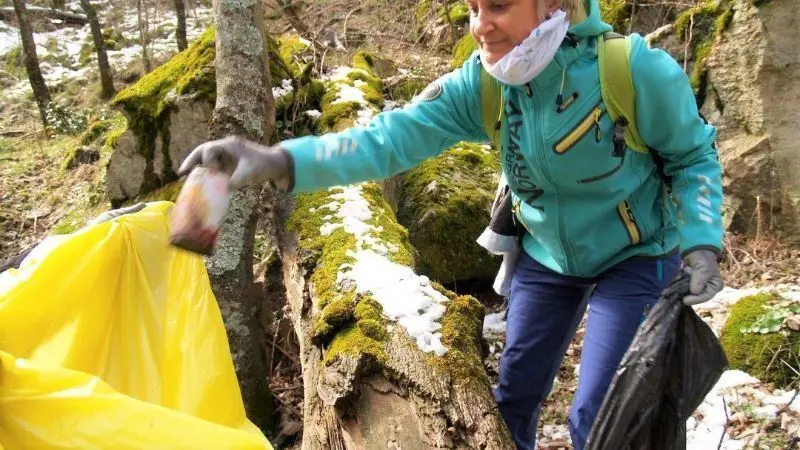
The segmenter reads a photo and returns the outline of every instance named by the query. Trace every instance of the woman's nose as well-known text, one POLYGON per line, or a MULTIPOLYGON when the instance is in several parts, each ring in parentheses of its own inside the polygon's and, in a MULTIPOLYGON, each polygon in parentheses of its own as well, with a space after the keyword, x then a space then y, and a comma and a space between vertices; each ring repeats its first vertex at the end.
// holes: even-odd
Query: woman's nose
POLYGON ((473 13, 470 18, 470 26, 477 38, 487 35, 494 30, 494 25, 492 19, 485 12, 479 11, 477 14, 473 13))

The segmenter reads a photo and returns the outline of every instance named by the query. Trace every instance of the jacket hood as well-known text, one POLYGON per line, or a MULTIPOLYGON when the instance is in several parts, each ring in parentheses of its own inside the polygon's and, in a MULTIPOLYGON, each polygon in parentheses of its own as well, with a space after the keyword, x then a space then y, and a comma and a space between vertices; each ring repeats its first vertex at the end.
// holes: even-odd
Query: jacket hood
POLYGON ((576 3, 580 2, 581 6, 574 11, 571 17, 570 24, 569 33, 576 37, 581 38, 596 36, 613 30, 612 26, 602 21, 598 0, 574 0, 576 3))

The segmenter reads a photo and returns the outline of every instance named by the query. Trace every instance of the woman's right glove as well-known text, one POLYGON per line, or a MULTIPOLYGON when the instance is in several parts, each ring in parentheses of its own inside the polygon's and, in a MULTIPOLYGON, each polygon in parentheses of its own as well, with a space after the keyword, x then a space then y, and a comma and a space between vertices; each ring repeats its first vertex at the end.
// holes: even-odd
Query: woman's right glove
POLYGON ((247 184, 259 184, 270 181, 284 190, 289 191, 293 186, 293 170, 291 158, 287 152, 279 146, 269 147, 260 144, 243 138, 233 136, 218 140, 209 141, 199 145, 187 156, 179 169, 179 176, 187 175, 195 166, 211 167, 226 172, 230 177, 230 188, 236 190, 247 184))

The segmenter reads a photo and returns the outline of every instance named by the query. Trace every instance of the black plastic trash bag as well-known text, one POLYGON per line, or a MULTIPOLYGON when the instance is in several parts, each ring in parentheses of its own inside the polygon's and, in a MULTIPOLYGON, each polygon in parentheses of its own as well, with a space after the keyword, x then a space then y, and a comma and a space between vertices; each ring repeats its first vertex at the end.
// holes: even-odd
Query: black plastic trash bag
POLYGON ((724 351, 714 333, 690 307, 683 304, 682 299, 689 291, 689 276, 682 274, 667 287, 642 324, 622 361, 606 395, 587 442, 586 450, 663 450, 686 449, 686 422, 727 368, 728 362, 724 351))

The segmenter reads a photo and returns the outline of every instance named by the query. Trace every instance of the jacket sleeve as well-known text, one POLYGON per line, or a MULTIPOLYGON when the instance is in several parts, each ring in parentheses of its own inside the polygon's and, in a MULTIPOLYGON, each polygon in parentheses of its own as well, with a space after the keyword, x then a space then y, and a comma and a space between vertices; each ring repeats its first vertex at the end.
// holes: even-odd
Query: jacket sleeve
POLYGON ((463 67, 445 75, 435 81, 412 102, 402 109, 379 113, 366 127, 353 127, 343 131, 317 136, 308 136, 284 141, 279 145, 289 153, 294 167, 294 179, 290 186, 291 192, 297 193, 313 191, 333 186, 387 178, 417 165, 426 159, 437 155, 459 141, 487 141, 481 122, 479 64, 474 57, 466 62, 463 67))
POLYGON ((685 255, 690 251, 703 248, 721 253, 724 228, 721 220, 722 190, 722 172, 714 142, 716 138, 716 128, 708 124, 699 116, 695 98, 688 78, 676 61, 663 50, 649 48, 643 39, 634 39, 631 54, 632 77, 636 96, 637 124, 641 137, 650 148, 659 153, 664 162, 664 173, 672 178, 672 191, 679 203, 678 222, 681 255, 685 255))

